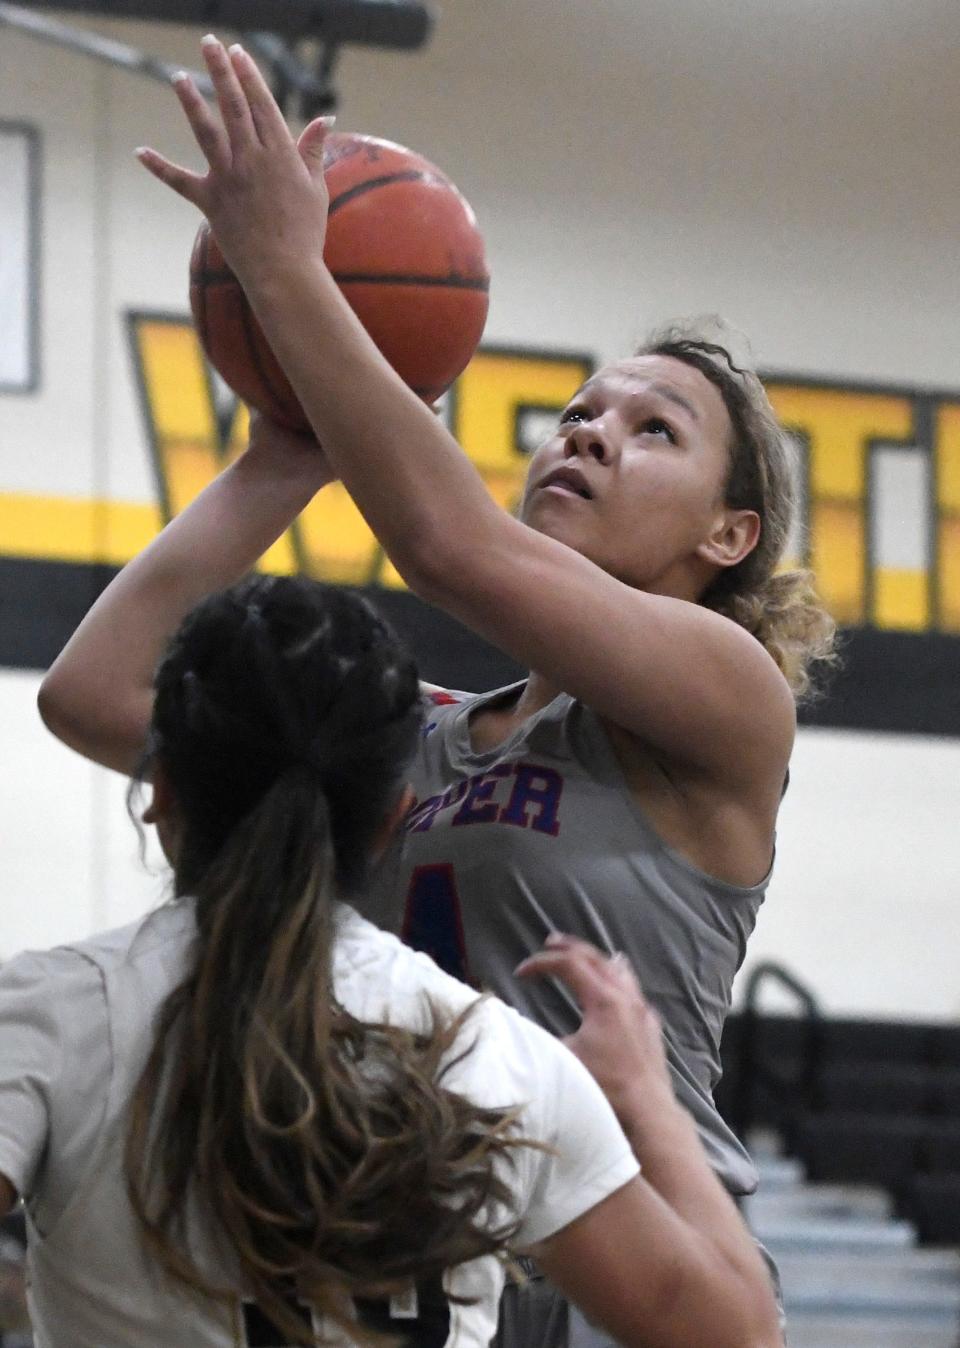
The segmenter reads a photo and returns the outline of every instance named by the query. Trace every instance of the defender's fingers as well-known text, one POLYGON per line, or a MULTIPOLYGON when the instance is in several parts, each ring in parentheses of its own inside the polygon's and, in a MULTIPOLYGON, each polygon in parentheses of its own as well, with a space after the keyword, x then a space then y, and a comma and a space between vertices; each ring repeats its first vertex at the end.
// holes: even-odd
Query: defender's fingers
POLYGON ((273 147, 293 140, 289 127, 271 91, 254 60, 238 42, 229 48, 228 57, 234 72, 246 98, 249 111, 259 139, 263 145, 273 147))
POLYGON ((625 989, 631 990, 642 996, 642 989, 637 974, 627 956, 622 952, 618 951, 608 962, 610 972, 625 989))
POLYGON ((610 992, 609 984, 590 961, 584 959, 582 953, 560 949, 542 951, 524 960, 514 971, 518 977, 535 977, 550 976, 558 979, 570 989, 584 1014, 602 1005, 608 1000, 610 992))
POLYGON ((259 140, 245 93, 222 43, 211 33, 202 38, 201 46, 204 60, 212 80, 232 155, 259 140))
POLYGON ((141 147, 136 150, 136 157, 151 174, 200 209, 204 210, 203 199, 204 179, 199 175, 173 163, 149 147, 141 147))
POLYGON ((188 72, 180 72, 173 76, 172 83, 178 99, 185 113, 198 145, 211 169, 221 169, 229 167, 231 160, 230 146, 223 128, 217 120, 205 99, 200 93, 188 72))
POLYGON ((568 935, 560 932, 552 932, 545 938, 545 945, 549 950, 560 949, 574 952, 606 976, 612 973, 615 966, 625 958, 619 952, 610 955, 585 939, 568 935))

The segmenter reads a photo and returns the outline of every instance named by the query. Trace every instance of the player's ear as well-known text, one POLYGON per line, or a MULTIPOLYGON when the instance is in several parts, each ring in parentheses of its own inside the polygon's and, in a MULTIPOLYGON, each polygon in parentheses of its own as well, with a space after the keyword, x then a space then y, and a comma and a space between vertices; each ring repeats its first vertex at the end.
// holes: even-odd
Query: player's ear
POLYGON ((152 799, 142 815, 143 824, 155 826, 158 841, 168 862, 174 867, 179 853, 181 834, 181 820, 177 801, 172 785, 161 764, 155 762, 152 773, 152 799))
POLYGON ((697 548, 699 556, 713 565, 725 569, 737 564, 753 551, 759 540, 761 525, 759 515, 754 510, 726 508, 709 538, 697 548))
POLYGON ((144 824, 158 826, 172 817, 175 807, 175 798, 171 784, 161 764, 155 764, 152 771, 151 782, 151 799, 141 816, 144 824))

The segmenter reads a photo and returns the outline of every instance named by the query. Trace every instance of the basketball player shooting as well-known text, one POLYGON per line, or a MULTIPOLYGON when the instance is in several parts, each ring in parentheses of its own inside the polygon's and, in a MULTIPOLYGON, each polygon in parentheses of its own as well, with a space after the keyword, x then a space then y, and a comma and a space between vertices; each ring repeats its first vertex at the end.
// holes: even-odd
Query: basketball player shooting
POLYGON ((56 951, 23 954, 0 969, 0 1216, 19 1194, 28 1202, 32 1315, 38 1348, 259 1348, 403 1344, 408 1348, 485 1348, 495 1331, 507 1249, 533 1254, 570 1297, 628 1348, 774 1348, 775 1306, 764 1268, 736 1209, 711 1172, 690 1122, 673 1099, 657 1022, 627 969, 577 941, 555 940, 523 972, 563 978, 583 1006, 584 1022, 571 1047, 596 1069, 621 1120, 573 1053, 513 1009, 470 988, 359 916, 348 901, 361 896, 372 861, 407 808, 406 766, 423 732, 423 708, 415 663, 368 604, 351 592, 293 577, 257 577, 203 600, 175 632, 158 666, 148 752, 139 769, 153 784, 148 813, 171 864, 173 900, 132 925, 56 951))
MULTIPOLYGON (((516 985, 511 970, 556 927, 626 954, 662 1018, 675 1090, 697 1123, 714 1169, 733 1194, 756 1184, 750 1161, 712 1106, 719 1038, 733 980, 768 882, 775 822, 794 730, 794 701, 807 685, 809 664, 830 649, 830 625, 801 572, 777 573, 795 508, 787 444, 755 376, 732 365, 722 347, 675 333, 594 376, 565 410, 555 433, 533 457, 519 520, 493 505, 476 471, 441 425, 386 365, 342 298, 321 257, 327 198, 322 173, 323 125, 310 124, 297 147, 249 56, 210 40, 204 46, 222 110, 218 121, 186 78, 176 81, 178 95, 210 167, 205 176, 174 166, 153 150, 140 152, 147 169, 205 212, 332 464, 408 584, 534 671, 521 686, 480 698, 440 697, 413 779, 419 801, 378 917, 408 930, 427 868, 451 880, 451 916, 462 915, 464 972, 502 993, 556 1033, 569 1034, 578 1024, 575 1003, 550 983, 516 985)), ((154 652, 196 596, 243 573, 329 478, 309 448, 260 424, 250 451, 130 566, 93 610, 47 679, 41 705, 52 728, 81 751, 113 766, 129 765, 143 740, 154 652), (97 692, 105 669, 121 695, 107 708, 97 692)))

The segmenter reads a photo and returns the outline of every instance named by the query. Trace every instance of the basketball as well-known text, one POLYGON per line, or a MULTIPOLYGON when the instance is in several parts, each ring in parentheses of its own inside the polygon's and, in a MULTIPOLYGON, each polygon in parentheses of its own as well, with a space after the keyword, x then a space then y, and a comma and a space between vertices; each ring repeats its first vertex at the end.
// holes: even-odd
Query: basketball
MULTIPOLYGON (((386 359, 409 386, 428 404, 440 397, 467 365, 479 342, 487 316, 489 281, 483 241, 469 203, 440 169, 408 149, 377 137, 347 133, 330 133, 325 142, 324 162, 330 200, 324 258, 343 294, 386 359)), ((293 430, 308 430, 308 422, 207 222, 200 224, 190 262, 190 305, 200 341, 211 364, 242 400, 293 430)))

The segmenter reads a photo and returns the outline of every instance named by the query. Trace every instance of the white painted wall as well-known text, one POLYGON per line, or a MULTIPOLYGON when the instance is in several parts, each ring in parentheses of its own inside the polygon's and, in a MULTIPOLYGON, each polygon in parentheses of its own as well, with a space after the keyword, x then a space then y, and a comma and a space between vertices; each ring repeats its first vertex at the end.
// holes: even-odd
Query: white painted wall
MULTIPOLYGON (((494 282, 488 341, 617 354, 651 325, 675 314, 719 310, 748 331, 763 365, 782 370, 960 388, 960 276, 955 233, 960 210, 960 83, 956 78, 960 9, 954 0, 741 0, 734 6, 696 0, 444 0, 434 43, 421 55, 348 52, 340 65, 341 125, 408 142, 441 164, 472 198, 487 237, 494 282)), ((152 485, 121 318, 129 307, 186 310, 186 264, 197 220, 189 207, 151 181, 132 159, 133 146, 145 142, 196 162, 170 91, 0 28, 0 116, 33 121, 44 133, 43 389, 32 396, 0 397, 0 490, 148 501, 152 485)), ((806 731, 800 738, 782 819, 779 869, 750 957, 776 956, 813 984, 830 1010, 952 1016, 960 1010, 956 955, 960 941, 954 817, 960 773, 960 744, 806 731)), ((139 873, 120 782, 72 757, 46 737, 33 710, 36 676, 0 673, 0 956, 124 920, 157 898, 159 881, 139 873)), ((197 33, 157 26, 99 26, 175 61, 195 64, 197 33)))
POLYGON ((0 962, 24 947, 38 948, 75 939, 134 919, 164 897, 163 861, 153 843, 144 866, 139 862, 137 833, 126 812, 126 779, 93 765, 57 742, 42 726, 36 708, 39 674, 5 670, 0 671, 0 803, 0 962))
MULTIPOLYGON (((806 729, 800 732, 791 768, 791 784, 781 812, 776 874, 757 926, 743 975, 760 959, 780 960, 812 988, 829 1014, 881 1014, 952 1019, 960 1015, 960 895, 956 859, 956 816, 960 761, 960 742, 806 729)), ((136 833, 125 811, 125 782, 118 775, 93 767, 61 746, 40 728, 34 707, 39 675, 0 671, 0 799, 3 803, 0 849, 0 961, 23 947, 53 944, 134 919, 164 895, 162 859, 152 846, 146 868, 139 861, 136 833)), ((792 1010, 790 1001, 773 997, 764 1004, 792 1010)))
MULTIPOLYGON (((960 789, 960 740, 806 729, 799 732, 791 764, 791 780, 779 817, 777 864, 736 992, 755 963, 769 958, 783 963, 821 998, 828 1014, 877 1014, 956 1019, 960 1014, 960 873, 956 819, 960 789)), ((796 1001, 774 995, 764 998, 765 1006, 796 1010, 796 1001)))

